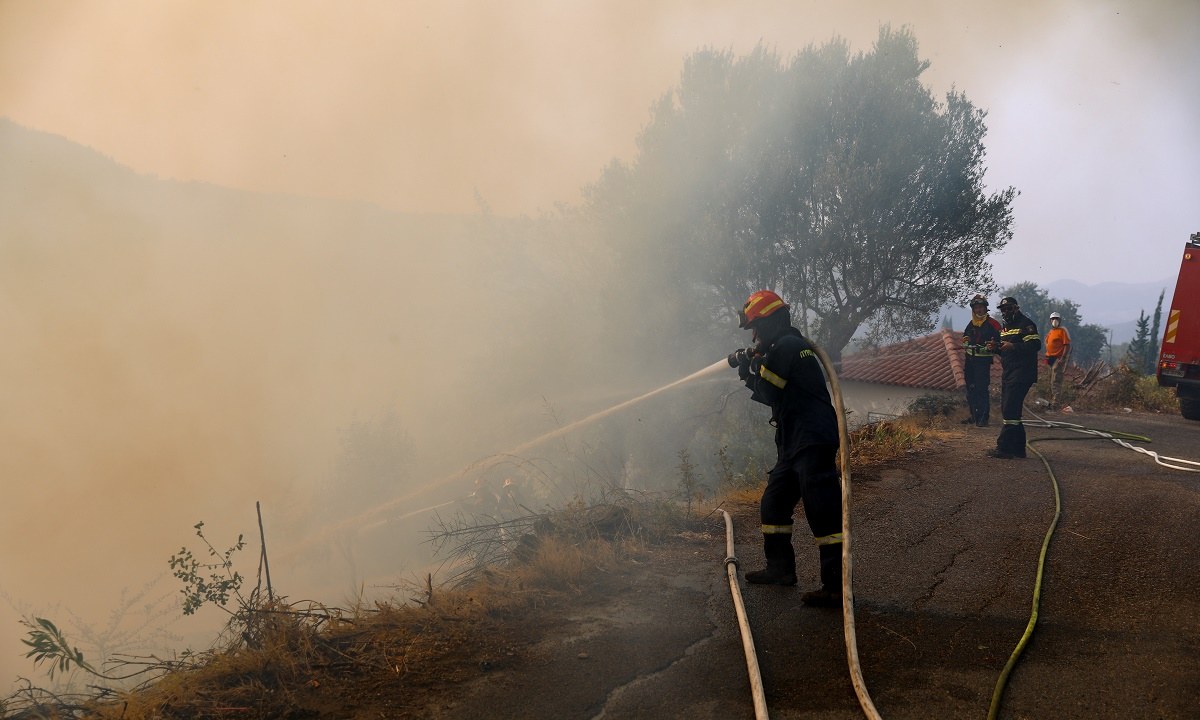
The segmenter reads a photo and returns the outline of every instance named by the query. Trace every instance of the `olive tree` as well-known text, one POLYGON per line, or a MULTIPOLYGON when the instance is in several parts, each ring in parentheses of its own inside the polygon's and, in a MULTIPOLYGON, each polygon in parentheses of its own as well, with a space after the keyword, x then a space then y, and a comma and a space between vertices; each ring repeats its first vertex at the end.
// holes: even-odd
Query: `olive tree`
POLYGON ((765 288, 777 290, 792 303, 794 322, 836 356, 864 324, 877 338, 901 337, 932 329, 932 319, 943 304, 994 286, 987 257, 1012 239, 1012 187, 988 195, 984 186, 984 112, 955 90, 939 103, 919 78, 929 65, 918 57, 916 41, 908 31, 883 27, 872 51, 853 54, 842 39, 806 48, 787 62, 762 46, 740 59, 728 51, 702 50, 686 59, 679 85, 656 102, 632 163, 614 162, 587 192, 587 207, 607 231, 624 272, 620 285, 622 297, 643 316, 649 306, 672 321, 678 335, 725 325, 749 291, 765 288))

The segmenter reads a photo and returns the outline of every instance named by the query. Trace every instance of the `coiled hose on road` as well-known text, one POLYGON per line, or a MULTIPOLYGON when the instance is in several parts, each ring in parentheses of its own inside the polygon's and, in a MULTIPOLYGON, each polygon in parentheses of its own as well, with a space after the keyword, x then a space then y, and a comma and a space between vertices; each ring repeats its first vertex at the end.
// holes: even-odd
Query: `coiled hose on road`
POLYGON ((1107 439, 1126 448, 1150 457, 1163 467, 1188 472, 1200 472, 1200 462, 1163 456, 1139 446, 1132 445, 1129 441, 1151 442, 1150 438, 1133 434, 1095 429, 1072 423, 1048 421, 1025 408, 1025 412, 1037 419, 1023 422, 1024 426, 1063 429, 1077 432, 1090 436, 1086 438, 1036 438, 1027 442, 1026 447, 1042 461, 1050 477, 1055 499, 1055 513, 1042 544, 1034 586, 1031 613, 1026 629, 1010 656, 996 682, 988 714, 988 720, 994 720, 998 715, 1001 700, 1009 676, 1032 635, 1037 623, 1046 557, 1050 541, 1061 515, 1061 497, 1056 475, 1047 458, 1033 447, 1034 443, 1058 440, 1107 439))
POLYGON ((1158 465, 1171 469, 1189 472, 1200 472, 1200 462, 1177 458, 1162 456, 1155 452, 1142 447, 1133 445, 1127 441, 1151 442, 1150 438, 1133 434, 1089 428, 1077 424, 1064 422, 1048 421, 1034 413, 1030 412, 1031 416, 1038 419, 1034 421, 1024 421, 1024 425, 1031 427, 1056 428, 1069 430, 1089 435, 1097 438, 1108 439, 1121 446, 1152 458, 1158 465))

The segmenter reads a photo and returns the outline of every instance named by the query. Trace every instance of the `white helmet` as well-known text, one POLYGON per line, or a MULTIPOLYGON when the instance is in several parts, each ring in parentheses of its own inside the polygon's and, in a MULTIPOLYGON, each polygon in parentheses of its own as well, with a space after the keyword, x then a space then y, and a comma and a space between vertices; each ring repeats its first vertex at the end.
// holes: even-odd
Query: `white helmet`
POLYGON ((1057 312, 1052 312, 1050 315, 1050 320, 1059 319, 1061 320, 1061 315, 1057 312))

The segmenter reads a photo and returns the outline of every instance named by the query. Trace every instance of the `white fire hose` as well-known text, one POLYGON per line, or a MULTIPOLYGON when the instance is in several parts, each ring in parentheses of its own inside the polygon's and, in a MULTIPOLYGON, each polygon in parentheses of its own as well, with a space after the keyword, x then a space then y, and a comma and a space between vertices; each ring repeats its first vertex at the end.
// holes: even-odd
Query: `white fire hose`
POLYGON ((737 576, 738 563, 734 550, 734 537, 732 520, 728 512, 723 510, 726 533, 726 552, 725 567, 737 617, 745 654, 755 711, 756 720, 767 720, 768 714, 763 686, 752 635, 749 626, 737 576))
POLYGON ((849 433, 846 424, 845 410, 839 383, 831 361, 823 349, 814 343, 813 347, 824 368, 832 393, 832 398, 838 421, 840 446, 839 457, 841 472, 842 516, 842 587, 843 625, 848 665, 853 686, 865 716, 871 720, 882 720, 870 697, 862 674, 857 647, 853 599, 852 564, 850 449, 849 433))

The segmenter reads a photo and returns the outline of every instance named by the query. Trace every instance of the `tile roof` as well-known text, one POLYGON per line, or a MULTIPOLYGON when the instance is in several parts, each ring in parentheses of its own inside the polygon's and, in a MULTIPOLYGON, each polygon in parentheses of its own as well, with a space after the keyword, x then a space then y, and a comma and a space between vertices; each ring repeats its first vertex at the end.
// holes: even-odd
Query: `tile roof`
MULTIPOLYGON (((965 388, 964 369, 964 355, 961 332, 943 329, 925 336, 843 357, 839 374, 840 379, 872 383, 941 390, 961 390, 965 388)), ((995 361, 992 366, 992 382, 1000 383, 1000 363, 995 361)))

